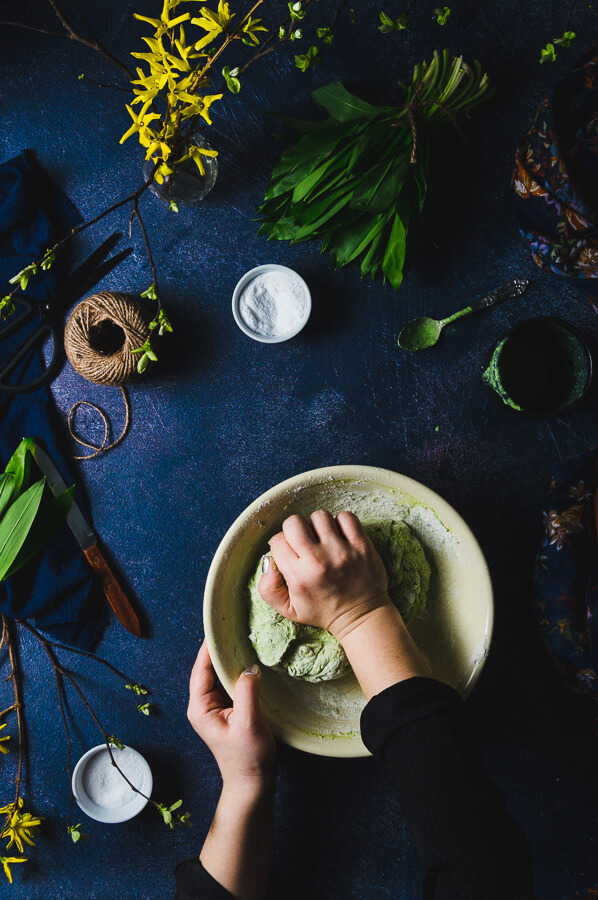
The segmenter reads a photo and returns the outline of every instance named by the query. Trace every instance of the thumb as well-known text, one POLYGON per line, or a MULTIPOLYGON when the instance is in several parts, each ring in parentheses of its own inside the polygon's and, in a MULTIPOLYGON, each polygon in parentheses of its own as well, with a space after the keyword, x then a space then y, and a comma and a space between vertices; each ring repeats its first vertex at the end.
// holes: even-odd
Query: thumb
POLYGON ((265 555, 262 561, 262 575, 258 587, 258 591, 262 598, 280 614, 288 617, 290 603, 288 589, 285 581, 279 569, 271 556, 265 555))
POLYGON ((234 691, 233 706, 235 717, 238 723, 249 728, 253 727, 261 722, 262 716, 259 700, 261 681, 261 675, 259 667, 255 664, 248 667, 238 678, 234 691))

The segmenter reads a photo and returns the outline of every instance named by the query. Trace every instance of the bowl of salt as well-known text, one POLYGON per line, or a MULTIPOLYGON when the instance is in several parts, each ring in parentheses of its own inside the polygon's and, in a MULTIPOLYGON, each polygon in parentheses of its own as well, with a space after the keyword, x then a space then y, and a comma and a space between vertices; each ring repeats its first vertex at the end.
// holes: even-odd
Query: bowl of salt
POLYGON ((120 749, 114 745, 110 747, 115 766, 105 743, 91 749, 79 760, 73 772, 72 783, 73 794, 79 806, 84 813, 94 820, 112 824, 126 821, 134 817, 147 805, 153 786, 153 779, 150 767, 142 755, 128 745, 120 749))
POLYGON ((247 335, 257 341, 267 343, 276 343, 288 340, 298 334, 308 321, 311 311, 311 297, 309 289, 303 278, 295 271, 285 266, 276 264, 263 264, 248 271, 238 282, 233 293, 232 304, 233 315, 238 326, 247 335))

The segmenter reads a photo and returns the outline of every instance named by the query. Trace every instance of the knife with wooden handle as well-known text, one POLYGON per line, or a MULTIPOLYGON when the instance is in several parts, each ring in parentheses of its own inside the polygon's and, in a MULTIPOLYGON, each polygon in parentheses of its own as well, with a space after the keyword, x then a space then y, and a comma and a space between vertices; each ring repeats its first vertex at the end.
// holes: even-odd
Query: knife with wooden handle
MULTIPOLYGON (((73 501, 67 516, 67 521, 91 567, 98 577, 107 600, 119 622, 133 635, 141 638, 141 626, 136 612, 122 590, 98 546, 97 537, 87 523, 76 503, 73 501)), ((38 466, 46 478, 46 482, 55 496, 66 490, 66 485, 51 459, 38 445, 33 444, 32 453, 38 466)))

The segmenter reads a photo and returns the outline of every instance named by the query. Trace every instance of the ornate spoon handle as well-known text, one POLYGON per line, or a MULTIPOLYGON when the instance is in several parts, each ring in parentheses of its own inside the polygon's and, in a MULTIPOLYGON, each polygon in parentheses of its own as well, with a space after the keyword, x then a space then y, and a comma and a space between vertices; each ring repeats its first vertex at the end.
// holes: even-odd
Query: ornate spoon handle
POLYGON ((505 300, 521 296, 529 284, 529 281, 525 279, 514 279, 497 290, 478 300, 471 305, 471 312, 475 312, 481 309, 489 308, 502 302, 505 300))

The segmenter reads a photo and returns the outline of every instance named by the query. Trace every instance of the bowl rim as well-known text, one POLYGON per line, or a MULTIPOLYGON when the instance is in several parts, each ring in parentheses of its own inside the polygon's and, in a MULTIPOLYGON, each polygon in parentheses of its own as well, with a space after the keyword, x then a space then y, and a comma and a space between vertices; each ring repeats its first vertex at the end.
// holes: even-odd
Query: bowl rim
MULTIPOLYGON (((393 470, 374 466, 349 464, 328 466, 305 471, 279 482, 252 501, 235 519, 222 538, 213 556, 206 579, 203 602, 203 615, 204 633, 213 666, 220 681, 228 695, 232 698, 236 681, 230 678, 216 651, 216 640, 211 613, 220 568, 227 563, 228 545, 255 515, 259 508, 286 491, 300 485, 315 484, 332 481, 365 480, 387 485, 389 476, 402 482, 402 487, 390 486, 418 504, 429 507, 443 523, 446 516, 451 520, 452 530, 458 525, 460 539, 466 539, 470 550, 480 565, 479 573, 486 583, 479 590, 479 597, 487 599, 485 634, 485 652, 461 693, 464 698, 468 696, 480 677, 490 651, 494 625, 494 596, 488 565, 477 539, 469 526, 455 508, 434 491, 418 481, 393 470), (421 498, 422 488, 426 498, 421 498)), ((365 757, 370 755, 360 736, 343 740, 329 739, 313 740, 317 736, 296 728, 290 728, 268 719, 276 736, 291 747, 316 755, 347 758, 365 757)))
MULTIPOLYGON (((73 771, 72 780, 72 790, 76 801, 81 810, 90 818, 106 824, 116 824, 130 820, 145 808, 151 795, 153 787, 153 777, 150 766, 144 756, 134 748, 127 745, 123 745, 125 749, 132 751, 137 756, 143 771, 143 775, 147 797, 137 793, 129 803, 124 806, 116 808, 102 807, 93 802, 86 792, 83 786, 83 772, 90 759, 101 751, 107 752, 107 744, 103 743, 88 750, 78 761, 73 771)), ((111 743, 111 748, 118 749, 115 745, 111 743)))
POLYGON ((295 270, 285 265, 274 263, 265 263, 248 270, 238 281, 232 294, 232 310, 235 321, 239 328, 249 337, 258 342, 270 344, 284 342, 291 339, 300 333, 307 323, 311 314, 312 303, 310 290, 304 278, 295 270), (280 271, 293 274, 303 285, 306 295, 305 313, 298 326, 295 330, 279 336, 264 336, 254 331, 244 322, 239 310, 239 302, 241 293, 247 284, 259 275, 272 271, 280 271))
POLYGON ((543 419, 561 417, 578 407, 587 398, 594 376, 594 363, 591 348, 585 336, 574 324, 557 316, 545 316, 539 315, 526 318, 516 323, 503 333, 501 337, 493 343, 487 355, 482 371, 483 373, 491 365, 494 354, 500 346, 515 336, 520 329, 533 323, 557 325, 577 339, 584 352, 589 371, 585 385, 579 395, 562 408, 540 413, 536 412, 524 407, 517 408, 506 402, 495 388, 489 385, 494 393, 501 401, 502 405, 507 407, 513 411, 532 418, 543 419))

